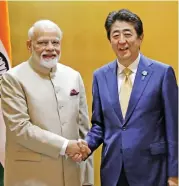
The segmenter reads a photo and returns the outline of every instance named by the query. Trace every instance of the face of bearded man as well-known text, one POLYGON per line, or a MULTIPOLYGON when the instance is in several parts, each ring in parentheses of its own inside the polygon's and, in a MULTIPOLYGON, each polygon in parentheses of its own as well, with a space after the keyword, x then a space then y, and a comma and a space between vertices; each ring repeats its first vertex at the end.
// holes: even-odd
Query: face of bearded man
POLYGON ((61 55, 61 48, 59 34, 57 30, 52 28, 41 29, 39 28, 38 32, 36 31, 34 35, 33 40, 30 40, 30 47, 29 47, 31 50, 33 60, 34 60, 40 64, 42 66, 48 69, 55 67, 58 62, 61 55))

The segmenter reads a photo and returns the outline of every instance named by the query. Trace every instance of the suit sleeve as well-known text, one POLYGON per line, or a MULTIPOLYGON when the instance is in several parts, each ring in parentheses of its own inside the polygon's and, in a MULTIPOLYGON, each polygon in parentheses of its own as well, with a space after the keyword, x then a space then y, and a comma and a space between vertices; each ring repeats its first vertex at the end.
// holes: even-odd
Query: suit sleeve
POLYGON ((92 117, 91 121, 92 123, 92 127, 88 133, 86 137, 86 141, 88 142, 89 148, 90 148, 92 152, 98 148, 103 142, 104 127, 103 122, 103 117, 101 104, 99 92, 99 89, 97 81, 95 74, 94 73, 93 82, 92 92, 93 96, 92 111, 92 117))
POLYGON ((168 177, 173 177, 178 176, 178 89, 174 72, 172 68, 170 67, 169 66, 166 70, 162 87, 162 93, 164 105, 164 109, 166 133, 166 137, 168 144, 168 177))
MULTIPOLYGON (((81 139, 85 139, 85 137, 87 133, 89 130, 89 119, 87 103, 85 89, 82 78, 81 77, 79 73, 80 94, 79 112, 79 134, 81 139)), ((88 159, 80 164, 81 168, 81 177, 83 185, 87 185, 86 184, 90 185, 94 185, 94 178, 93 161, 93 156, 90 156, 88 159)))
POLYGON ((65 138, 62 137, 49 131, 43 129, 33 124, 28 113, 28 106, 25 94, 23 90, 23 88, 19 82, 15 77, 8 73, 5 73, 2 79, 1 86, 1 94, 2 108, 4 119, 6 126, 6 127, 14 137, 17 143, 33 151, 47 155, 53 158, 58 158, 62 147, 64 142, 65 142, 65 138))

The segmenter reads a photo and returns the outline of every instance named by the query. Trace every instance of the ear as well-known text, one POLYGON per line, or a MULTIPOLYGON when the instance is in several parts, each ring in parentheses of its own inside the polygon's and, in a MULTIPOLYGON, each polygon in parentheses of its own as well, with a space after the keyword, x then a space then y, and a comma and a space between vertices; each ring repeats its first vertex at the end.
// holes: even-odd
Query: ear
POLYGON ((32 40, 27 40, 26 44, 27 46, 27 48, 31 54, 32 52, 32 40))
POLYGON ((143 34, 139 37, 141 41, 141 43, 142 43, 144 36, 144 34, 143 34))

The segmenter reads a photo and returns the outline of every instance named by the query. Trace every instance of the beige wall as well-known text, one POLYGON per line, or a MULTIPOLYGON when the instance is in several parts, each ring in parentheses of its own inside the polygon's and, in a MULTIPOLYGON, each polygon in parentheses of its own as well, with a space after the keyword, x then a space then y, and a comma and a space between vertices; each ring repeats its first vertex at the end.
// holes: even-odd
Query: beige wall
MULTIPOLYGON (((108 13, 113 10, 124 8, 127 8, 136 13, 141 17, 144 25, 144 39, 141 50, 144 55, 171 65, 175 70, 177 75, 178 47, 178 2, 122 2, 118 1, 114 2, 57 2, 8 2, 9 6, 11 35, 13 66, 18 64, 27 59, 29 55, 26 49, 27 32, 30 26, 36 21, 40 19, 49 19, 54 21, 60 26, 64 33, 64 37, 62 43, 62 55, 61 62, 74 68, 81 72, 85 84, 89 106, 90 116, 91 114, 91 104, 92 100, 91 91, 92 74, 95 69, 114 59, 115 57, 108 42, 104 28, 104 22, 108 13)), ((100 155, 100 149, 95 152, 95 186, 100 186, 99 177, 100 155)))

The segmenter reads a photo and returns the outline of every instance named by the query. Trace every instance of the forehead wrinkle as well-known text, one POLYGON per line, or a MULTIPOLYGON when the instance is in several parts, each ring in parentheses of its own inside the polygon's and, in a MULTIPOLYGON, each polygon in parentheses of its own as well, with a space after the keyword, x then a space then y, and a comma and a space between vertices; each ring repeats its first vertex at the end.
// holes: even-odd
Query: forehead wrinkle
POLYGON ((112 24, 111 29, 112 31, 113 28, 122 29, 131 29, 129 30, 135 29, 133 24, 129 22, 121 21, 116 21, 112 24))
POLYGON ((56 39, 57 37, 60 41, 60 34, 58 28, 54 25, 37 25, 35 26, 34 27, 34 33, 32 39, 33 40, 37 40, 37 38, 45 35, 46 33, 50 35, 50 33, 55 33, 56 35, 56 39))
POLYGON ((32 40, 37 40, 42 37, 46 38, 53 37, 56 39, 60 40, 60 37, 57 30, 54 28, 47 28, 49 29, 43 28, 35 28, 34 30, 34 34, 32 40))

